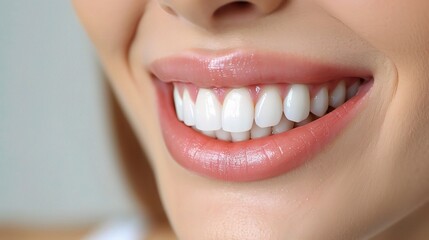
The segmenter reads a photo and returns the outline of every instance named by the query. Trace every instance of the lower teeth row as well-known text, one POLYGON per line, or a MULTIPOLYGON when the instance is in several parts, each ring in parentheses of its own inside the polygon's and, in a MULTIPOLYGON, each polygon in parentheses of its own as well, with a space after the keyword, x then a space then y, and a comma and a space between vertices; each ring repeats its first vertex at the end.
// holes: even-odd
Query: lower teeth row
POLYGON ((347 88, 345 81, 340 81, 330 93, 327 87, 320 88, 314 96, 310 96, 310 92, 308 86, 301 84, 291 84, 285 97, 282 100, 278 87, 272 86, 264 87, 258 97, 256 104, 253 101, 248 88, 241 88, 231 89, 225 97, 222 105, 212 89, 200 88, 195 101, 191 98, 188 89, 184 89, 181 95, 178 88, 175 84, 174 93, 174 101, 176 110, 177 118, 186 125, 209 137, 225 141, 237 142, 260 138, 285 132, 295 127, 299 127, 325 115, 329 109, 333 109, 338 107, 346 101, 356 95, 361 84, 361 81, 356 81, 347 88))

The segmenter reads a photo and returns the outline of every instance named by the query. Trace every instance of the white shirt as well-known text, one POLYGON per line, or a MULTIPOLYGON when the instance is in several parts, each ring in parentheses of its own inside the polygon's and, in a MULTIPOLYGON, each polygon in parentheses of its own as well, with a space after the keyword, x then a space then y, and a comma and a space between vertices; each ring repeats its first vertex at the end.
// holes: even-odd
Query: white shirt
POLYGON ((140 218, 128 218, 126 219, 116 219, 108 221, 97 228, 94 232, 83 240, 142 240, 147 233, 147 222, 140 218))

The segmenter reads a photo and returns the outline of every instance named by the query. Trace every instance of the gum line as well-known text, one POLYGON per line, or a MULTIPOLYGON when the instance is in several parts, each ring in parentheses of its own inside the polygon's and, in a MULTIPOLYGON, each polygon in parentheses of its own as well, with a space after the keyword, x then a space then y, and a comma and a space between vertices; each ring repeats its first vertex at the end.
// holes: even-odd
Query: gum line
MULTIPOLYGON (((346 83, 346 88, 348 88, 356 82, 362 82, 366 80, 359 78, 344 78, 342 79, 335 80, 322 84, 315 84, 313 85, 309 84, 305 84, 309 87, 310 95, 312 98, 321 88, 326 86, 331 93, 341 80, 346 83)), ((279 83, 277 84, 261 84, 249 86, 245 86, 247 87, 255 105, 259 95, 264 88, 268 86, 276 86, 280 91, 281 98, 285 98, 289 89, 292 84, 286 83, 279 83)), ((177 88, 181 96, 183 97, 183 93, 186 88, 191 98, 195 103, 200 88, 194 84, 181 82, 174 82, 173 84, 175 88, 177 88)), ((229 87, 214 87, 216 88, 209 88, 214 91, 220 103, 223 104, 224 99, 227 94, 230 90, 235 88, 229 87)))

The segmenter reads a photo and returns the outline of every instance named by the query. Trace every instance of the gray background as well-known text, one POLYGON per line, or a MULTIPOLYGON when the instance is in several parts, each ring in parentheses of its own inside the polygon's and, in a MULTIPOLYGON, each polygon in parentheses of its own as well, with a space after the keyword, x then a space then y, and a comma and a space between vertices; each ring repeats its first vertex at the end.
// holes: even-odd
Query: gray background
POLYGON ((52 0, 0 0, 0 224, 14 222, 33 225, 60 225, 83 224, 114 217, 131 215, 135 208, 120 171, 109 122, 109 111, 106 104, 105 87, 93 49, 74 14, 70 1, 52 0))

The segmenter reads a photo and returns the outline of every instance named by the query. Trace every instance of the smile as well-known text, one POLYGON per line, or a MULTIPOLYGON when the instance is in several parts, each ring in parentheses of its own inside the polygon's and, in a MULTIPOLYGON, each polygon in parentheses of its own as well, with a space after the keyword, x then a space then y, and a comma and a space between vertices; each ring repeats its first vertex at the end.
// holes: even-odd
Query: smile
POLYGON ((243 51, 228 51, 215 53, 196 51, 155 61, 151 66, 158 92, 160 117, 164 139, 171 155, 182 166, 201 175, 227 181, 254 181, 281 175, 301 165, 326 147, 354 117, 372 84, 372 77, 368 70, 324 64, 292 56, 243 51))

